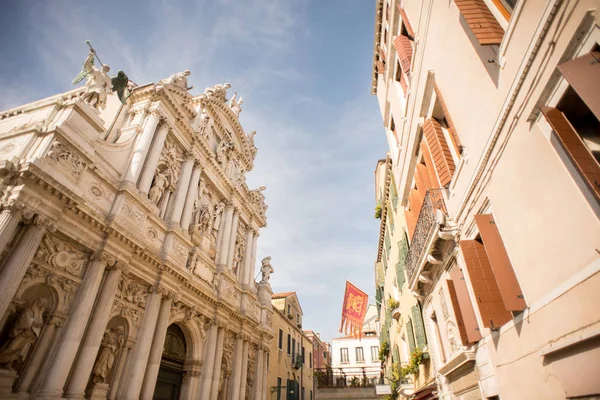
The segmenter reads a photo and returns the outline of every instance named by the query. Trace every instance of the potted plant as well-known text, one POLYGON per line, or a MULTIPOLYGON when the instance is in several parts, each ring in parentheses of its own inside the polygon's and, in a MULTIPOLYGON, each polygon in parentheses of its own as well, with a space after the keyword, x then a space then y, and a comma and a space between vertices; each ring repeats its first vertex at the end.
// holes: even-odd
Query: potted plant
POLYGON ((384 341, 381 345, 379 353, 379 359, 383 364, 389 355, 390 350, 389 343, 390 342, 384 341))
POLYGON ((399 320, 401 314, 399 301, 396 300, 391 297, 389 297, 387 303, 388 308, 391 312, 392 318, 399 320))
POLYGON ((382 206, 381 204, 377 204, 375 207, 375 219, 379 219, 381 218, 382 210, 382 206))

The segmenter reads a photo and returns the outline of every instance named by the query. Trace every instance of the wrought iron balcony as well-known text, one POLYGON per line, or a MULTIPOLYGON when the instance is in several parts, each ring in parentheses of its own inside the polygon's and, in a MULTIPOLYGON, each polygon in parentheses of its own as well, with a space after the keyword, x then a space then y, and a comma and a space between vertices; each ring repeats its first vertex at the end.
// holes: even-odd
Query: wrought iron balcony
POLYGON ((435 263, 439 260, 434 260, 430 255, 435 239, 439 236, 435 234, 447 225, 447 211, 442 192, 443 188, 431 189, 427 191, 417 221, 406 260, 406 270, 409 283, 409 287, 414 288, 417 278, 420 273, 419 269, 428 261, 435 263))

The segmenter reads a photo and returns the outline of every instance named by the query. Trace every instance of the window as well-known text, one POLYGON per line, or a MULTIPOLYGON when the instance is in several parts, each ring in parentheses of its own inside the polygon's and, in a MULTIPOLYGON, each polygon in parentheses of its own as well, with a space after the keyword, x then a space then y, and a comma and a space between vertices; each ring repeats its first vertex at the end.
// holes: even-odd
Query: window
POLYGON ((281 387, 282 379, 281 377, 277 377, 277 400, 281 400, 281 393, 282 385, 281 387))
POLYGON ((356 350, 356 361, 360 363, 364 362, 364 352, 362 347, 358 347, 354 350, 356 350))
POLYGON ((294 363, 296 358, 296 340, 294 339, 292 339, 292 363, 294 363))
POLYGON ((278 349, 281 350, 283 349, 283 330, 281 329, 279 329, 278 344, 278 349))
POLYGON ((313 400, 313 392, 314 391, 310 390, 310 400, 313 400))
POLYGON ((291 336, 289 333, 287 336, 287 354, 290 355, 291 353, 291 336))
POLYGON ((313 361, 312 352, 309 352, 309 367, 312 368, 313 368, 313 361))
POLYGON ((289 305, 288 304, 287 309, 288 316, 291 316, 292 314, 291 310, 291 306, 289 305))
POLYGON ((349 363, 349 357, 348 348, 342 348, 340 349, 341 355, 341 363, 349 363))
POLYGON ((379 347, 377 346, 371 346, 371 360, 372 362, 376 362, 379 358, 379 347))
POLYGON ((305 364, 305 348, 306 347, 302 346, 301 354, 302 358, 302 364, 305 364))
POLYGON ((600 88, 600 47, 596 44, 591 52, 562 64, 557 67, 569 85, 567 89, 558 102, 555 108, 543 107, 542 111, 555 134, 560 145, 567 154, 579 174, 596 199, 600 201, 600 96, 598 92, 600 88))
POLYGON ((301 389, 301 399, 304 400, 305 400, 305 389, 303 386, 301 389))

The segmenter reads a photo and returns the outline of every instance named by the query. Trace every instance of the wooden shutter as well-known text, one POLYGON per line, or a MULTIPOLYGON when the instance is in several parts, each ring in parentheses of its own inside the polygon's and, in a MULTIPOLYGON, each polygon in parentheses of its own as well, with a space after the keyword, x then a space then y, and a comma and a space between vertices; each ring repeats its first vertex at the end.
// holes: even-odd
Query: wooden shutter
POLYGON ((488 45, 499 45, 502 41, 504 35, 504 31, 483 0, 454 0, 462 15, 471 29, 479 44, 483 46, 488 45))
POLYGON ((400 361, 400 359, 399 350, 397 345, 394 345, 393 350, 392 356, 393 360, 392 359, 393 363, 399 363, 400 361))
POLYGON ((407 31, 409 35, 413 38, 415 37, 415 34, 413 29, 410 23, 407 15, 404 9, 400 6, 400 2, 398 2, 397 5, 403 24, 407 31))
POLYGON ((404 214, 405 214, 406 223, 408 232, 408 235, 411 240, 415 229, 418 217, 412 210, 405 210, 404 214))
POLYGON ((405 263, 409 248, 408 246, 408 242, 404 234, 403 239, 398 242, 398 246, 399 252, 398 261, 396 265, 396 272, 398 288, 401 292, 405 282, 405 263))
POLYGON ((377 73, 380 74, 384 74, 385 72, 385 65, 384 61, 378 60, 377 62, 376 60, 376 65, 377 73))
POLYGON ((469 275, 475 296, 477 299, 479 312, 483 321, 484 327, 500 327, 512 319, 512 315, 505 307, 492 269, 486 252, 484 246, 476 240, 461 240, 460 246, 469 275))
POLYGON ((541 111, 556 134, 561 145, 569 156, 585 182, 595 196, 598 201, 600 201, 600 166, 586 145, 562 112, 556 108, 542 107, 541 111))
POLYGON ((425 329, 423 321, 421 309, 419 305, 416 305, 411 308, 412 319, 413 321, 413 326, 415 333, 417 344, 419 348, 423 349, 427 343, 425 329))
POLYGON ((416 347, 415 343, 414 334, 412 323, 412 319, 411 321, 410 317, 406 325, 407 329, 407 333, 409 345, 411 355, 414 351, 416 347))
POLYGON ((410 209, 414 214, 417 219, 424 201, 424 198, 425 192, 417 189, 411 189, 409 193, 409 199, 408 197, 410 208, 410 209))
POLYGON ((560 72, 575 91, 596 117, 600 120, 600 51, 595 51, 562 64, 557 67, 560 72))
POLYGON ((430 151, 441 186, 445 186, 450 183, 455 170, 455 165, 441 126, 435 119, 428 119, 423 126, 423 130, 427 145, 430 151))
POLYGON ((451 279, 447 280, 449 295, 454 312, 462 343, 464 345, 475 343, 481 339, 481 334, 477 324, 475 313, 468 294, 462 271, 457 267, 450 273, 451 279))
POLYGON ((434 161, 430 151, 424 139, 420 145, 421 150, 425 163, 426 168, 430 179, 430 182, 433 188, 440 188, 441 186, 440 181, 437 174, 434 161))
POLYGON ((427 168, 425 164, 419 163, 416 165, 415 178, 416 185, 420 190, 426 193, 428 190, 434 188, 431 182, 427 168))
POLYGON ((412 43, 408 36, 400 35, 395 38, 394 42, 394 46, 397 52, 399 61, 403 72, 408 74, 411 69, 413 53, 412 43))
POLYGON ((447 106, 439 88, 438 89, 437 83, 434 82, 434 90, 436 94, 436 98, 438 99, 440 104, 441 104, 445 119, 448 125, 449 130, 452 141, 456 154, 460 154, 461 142, 447 106))
POLYGON ((474 216, 477 225, 484 244, 485 249, 492 268, 506 309, 510 311, 522 311, 526 306, 522 292, 507 252, 495 223, 491 214, 481 214, 474 216))

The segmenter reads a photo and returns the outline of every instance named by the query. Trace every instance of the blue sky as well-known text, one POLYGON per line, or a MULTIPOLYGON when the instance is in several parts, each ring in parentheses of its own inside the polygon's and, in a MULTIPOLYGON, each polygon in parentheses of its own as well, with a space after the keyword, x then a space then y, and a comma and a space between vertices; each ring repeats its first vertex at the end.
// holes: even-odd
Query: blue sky
POLYGON ((185 69, 192 70, 189 82, 195 86, 191 93, 200 94, 205 87, 227 81, 245 100, 240 119, 246 131, 257 130, 256 144, 259 149, 254 170, 247 175, 250 187, 266 186, 268 226, 260 233, 258 259, 270 254, 275 271, 271 281, 274 291, 297 291, 304 313, 304 328, 320 332, 325 339, 337 336, 345 278, 374 295, 373 264, 376 254, 379 221, 374 219, 374 170, 377 160, 384 157, 387 147, 376 98, 370 95, 375 2, 366 0, 299 0, 109 1, 101 2, 4 0, 0 17, 0 110, 5 109, 71 89, 71 80, 78 73, 87 53, 86 39, 90 40, 103 62, 111 65, 112 72, 123 69, 134 82, 142 84, 158 80, 185 69))

